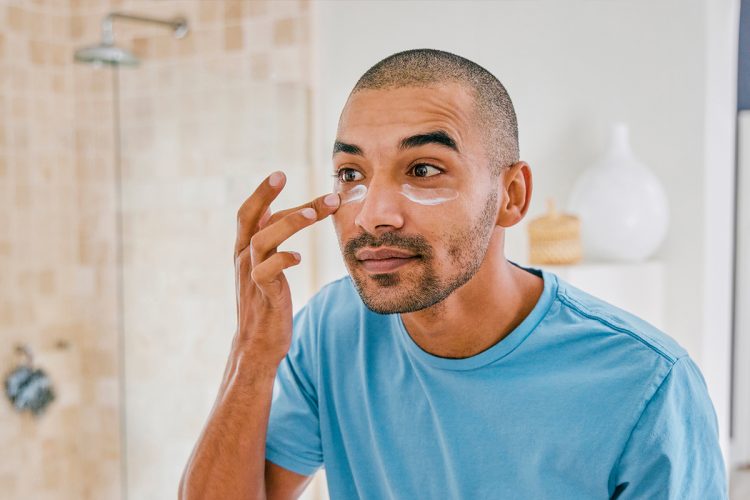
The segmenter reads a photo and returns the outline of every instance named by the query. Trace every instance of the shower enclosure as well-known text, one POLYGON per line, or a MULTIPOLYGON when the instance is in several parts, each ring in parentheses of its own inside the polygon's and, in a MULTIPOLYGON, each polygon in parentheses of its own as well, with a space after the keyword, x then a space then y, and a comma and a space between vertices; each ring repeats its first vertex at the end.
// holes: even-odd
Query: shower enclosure
POLYGON ((185 18, 176 18, 172 21, 143 16, 114 12, 105 16, 102 22, 102 43, 77 49, 74 54, 75 61, 91 65, 97 68, 107 65, 112 67, 112 108, 113 157, 115 188, 115 255, 117 279, 116 283, 117 311, 117 329, 119 364, 119 396, 120 418, 121 481, 123 498, 127 498, 129 482, 128 467, 128 443, 127 424, 129 420, 127 410, 127 382, 128 376, 126 354, 125 310, 124 267, 125 263, 123 247, 123 181, 122 164, 120 100, 120 78, 118 72, 119 66, 132 67, 139 65, 139 60, 130 50, 115 45, 113 25, 114 20, 119 19, 144 23, 164 25, 172 28, 175 38, 182 38, 189 32, 185 18))
MULTIPOLYGON (((236 325, 233 253, 237 209, 267 174, 282 168, 290 181, 275 206, 293 206, 310 199, 309 94, 305 13, 298 4, 289 2, 200 2, 196 0, 170 3, 171 13, 156 5, 139 3, 140 13, 109 13, 103 18, 101 43, 76 49, 77 72, 99 72, 98 78, 112 78, 104 93, 111 92, 111 122, 100 126, 113 132, 113 154, 117 263, 121 469, 123 499, 158 499, 174 497, 184 465, 214 402, 236 325)), ((312 268, 302 266, 288 271, 296 308, 305 302, 313 286, 312 268)), ((286 245, 310 255, 310 234, 299 234, 286 245)))

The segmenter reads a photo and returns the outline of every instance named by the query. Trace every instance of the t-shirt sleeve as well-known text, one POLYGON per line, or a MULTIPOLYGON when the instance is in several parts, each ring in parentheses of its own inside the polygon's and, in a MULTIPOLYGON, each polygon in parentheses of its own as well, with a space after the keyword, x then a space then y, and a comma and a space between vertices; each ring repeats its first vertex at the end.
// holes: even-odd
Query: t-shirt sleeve
POLYGON ((315 327, 311 318, 309 303, 294 316, 292 339, 289 352, 279 365, 275 379, 266 442, 266 458, 275 464, 302 475, 311 475, 323 464, 320 434, 316 380, 317 351, 315 327))
POLYGON ((728 498, 725 468, 719 443, 717 418, 703 377, 695 362, 686 355, 676 361, 644 409, 629 438, 621 455, 619 463, 613 471, 611 485, 612 499, 624 500, 637 499, 695 499, 708 500, 728 498))

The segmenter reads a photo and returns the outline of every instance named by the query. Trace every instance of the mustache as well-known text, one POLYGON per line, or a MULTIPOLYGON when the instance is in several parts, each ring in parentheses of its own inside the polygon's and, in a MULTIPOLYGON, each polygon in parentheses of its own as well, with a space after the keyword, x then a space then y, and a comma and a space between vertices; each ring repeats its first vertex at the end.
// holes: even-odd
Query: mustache
POLYGON ((381 246, 385 246, 402 249, 418 255, 423 258, 430 259, 433 254, 432 248, 424 237, 420 235, 412 235, 400 234, 393 232, 387 232, 379 237, 375 237, 369 233, 363 233, 349 240, 345 246, 344 253, 347 259, 351 261, 356 260, 355 254, 360 249, 364 247, 369 247, 376 248, 381 246))

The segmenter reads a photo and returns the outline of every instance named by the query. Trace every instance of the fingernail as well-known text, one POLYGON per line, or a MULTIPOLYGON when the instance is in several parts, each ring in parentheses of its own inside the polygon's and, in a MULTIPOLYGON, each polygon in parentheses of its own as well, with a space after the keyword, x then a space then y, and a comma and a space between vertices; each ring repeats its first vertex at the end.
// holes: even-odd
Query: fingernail
POLYGON ((315 219, 316 217, 316 211, 312 208, 306 208, 301 210, 301 214, 306 218, 311 219, 315 219))
POLYGON ((301 258, 300 254, 297 252, 292 251, 290 252, 296 261, 299 261, 301 258))
POLYGON ((339 202, 339 197, 336 193, 332 193, 328 195, 323 200, 326 205, 333 207, 337 206, 339 202))
POLYGON ((273 187, 277 187, 282 184, 283 178, 283 173, 279 172, 274 172, 269 178, 269 184, 273 187))

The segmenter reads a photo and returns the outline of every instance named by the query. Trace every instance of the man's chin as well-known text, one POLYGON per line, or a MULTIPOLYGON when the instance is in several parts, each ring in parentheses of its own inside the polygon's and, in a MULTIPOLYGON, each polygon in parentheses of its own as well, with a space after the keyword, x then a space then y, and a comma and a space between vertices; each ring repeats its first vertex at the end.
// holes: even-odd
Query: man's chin
POLYGON ((425 301, 428 294, 426 288, 416 285, 416 281, 400 276, 399 272, 374 274, 349 272, 361 299, 368 309, 379 314, 387 314, 406 313, 418 311, 434 305, 435 301, 425 301))
POLYGON ((398 314, 408 312, 401 309, 391 304, 387 304, 373 303, 367 300, 363 299, 363 302, 369 310, 377 314, 383 315, 398 314))
POLYGON ((417 307, 401 300, 389 300, 381 296, 375 297, 364 295, 360 292, 360 297, 367 308, 373 312, 384 315, 392 314, 413 312, 422 309, 422 307, 417 307))
POLYGON ((403 303, 402 297, 405 291, 401 285, 403 282, 397 273, 368 274, 350 271, 350 275, 363 302, 368 308, 374 312, 381 314, 391 314, 399 312, 399 305, 403 303))

